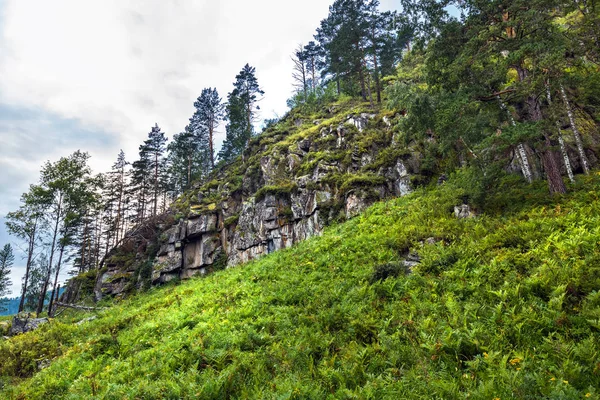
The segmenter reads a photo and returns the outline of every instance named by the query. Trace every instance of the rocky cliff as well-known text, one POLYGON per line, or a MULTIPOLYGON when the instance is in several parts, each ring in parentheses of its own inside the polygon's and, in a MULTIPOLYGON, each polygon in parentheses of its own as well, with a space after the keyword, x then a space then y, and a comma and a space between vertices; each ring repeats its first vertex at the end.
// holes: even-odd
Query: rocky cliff
MULTIPOLYGON (((173 206, 173 218, 162 219, 158 225, 155 245, 152 250, 145 249, 152 261, 146 268, 145 277, 155 284, 206 273, 212 270, 243 263, 284 248, 321 233, 327 224, 351 218, 376 201, 391 196, 401 196, 411 192, 412 181, 420 179, 421 153, 415 148, 411 149, 397 145, 394 119, 400 117, 384 110, 373 111, 367 105, 347 103, 328 107, 309 115, 293 112, 252 140, 243 154, 232 164, 220 166, 208 181, 181 197, 173 206)), ((117 252, 109 258, 98 276, 95 291, 97 298, 107 295, 118 295, 143 279, 139 264, 146 262, 138 249, 135 262, 124 262, 117 252)))

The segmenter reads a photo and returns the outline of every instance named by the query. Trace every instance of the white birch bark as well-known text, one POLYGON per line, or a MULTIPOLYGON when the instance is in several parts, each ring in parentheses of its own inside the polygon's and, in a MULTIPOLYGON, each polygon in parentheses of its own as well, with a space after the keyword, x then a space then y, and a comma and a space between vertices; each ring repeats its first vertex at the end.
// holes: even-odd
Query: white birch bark
MULTIPOLYGON (((558 119, 556 119, 555 122, 557 129, 558 139, 560 147, 561 153, 567 173, 569 178, 572 183, 575 181, 573 171, 564 140, 561 129, 560 123, 558 119)), ((550 88, 548 81, 546 84, 547 98, 549 104, 552 104, 552 100, 550 88)))
MULTIPOLYGON (((529 163, 524 145, 520 142, 517 147, 517 157, 523 174, 529 183, 532 183, 533 179, 529 163)), ((516 122, 507 107, 504 103, 498 94, 497 98, 500 104, 500 106, 508 115, 512 125, 515 127, 517 126, 516 122)))
POLYGON ((561 83, 560 88, 562 97, 566 108, 570 123, 576 143, 584 172, 588 175, 590 171, 589 166, 589 162, 586 155, 582 140, 581 135, 577 127, 574 115, 569 101, 563 86, 561 83))

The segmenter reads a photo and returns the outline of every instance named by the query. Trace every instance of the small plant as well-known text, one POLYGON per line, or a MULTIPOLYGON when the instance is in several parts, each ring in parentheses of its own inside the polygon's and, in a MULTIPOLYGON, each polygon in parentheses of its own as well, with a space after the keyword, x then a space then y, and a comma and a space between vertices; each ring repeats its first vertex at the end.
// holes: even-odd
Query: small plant
POLYGON ((369 280, 371 284, 376 282, 385 280, 389 278, 394 278, 406 273, 406 269, 403 264, 397 263, 386 263, 384 264, 380 264, 375 267, 369 280))

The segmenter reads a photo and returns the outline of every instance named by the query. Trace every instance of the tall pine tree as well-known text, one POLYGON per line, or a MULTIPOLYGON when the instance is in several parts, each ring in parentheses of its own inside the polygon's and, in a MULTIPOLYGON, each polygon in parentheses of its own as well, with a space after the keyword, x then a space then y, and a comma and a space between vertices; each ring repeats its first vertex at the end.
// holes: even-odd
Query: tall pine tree
POLYGON ((197 145, 200 149, 204 147, 208 149, 209 169, 214 168, 215 162, 215 136, 216 130, 220 122, 225 117, 225 107, 220 97, 216 88, 205 88, 194 104, 196 110, 193 116, 190 120, 190 125, 195 133, 197 129, 205 133, 207 135, 199 136, 194 138, 197 145))
POLYGON ((255 69, 247 63, 236 77, 233 90, 228 96, 228 102, 226 108, 228 123, 226 127, 226 138, 218 157, 223 160, 230 160, 241 153, 254 133, 254 129, 253 125, 256 120, 256 115, 258 108, 257 104, 264 92, 259 85, 255 75, 255 69))

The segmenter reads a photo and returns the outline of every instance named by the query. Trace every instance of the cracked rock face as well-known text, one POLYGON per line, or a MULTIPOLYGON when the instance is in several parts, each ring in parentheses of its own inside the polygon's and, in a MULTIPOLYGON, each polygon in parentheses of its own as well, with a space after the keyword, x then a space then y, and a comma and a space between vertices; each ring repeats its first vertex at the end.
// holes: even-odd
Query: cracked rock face
MULTIPOLYGON (((394 146, 391 119, 386 117, 374 127, 375 113, 345 115, 339 122, 323 124, 321 120, 313 122, 318 126, 311 128, 315 133, 298 137, 297 142, 286 143, 285 147, 278 143, 277 149, 270 150, 268 144, 257 142, 255 149, 248 149, 244 160, 253 159, 252 164, 244 165, 236 171, 235 180, 226 179, 227 171, 215 178, 220 184, 193 193, 192 209, 188 216, 171 227, 166 226, 157 243, 158 250, 151 269, 151 281, 155 284, 206 274, 214 270, 247 262, 285 248, 322 233, 330 222, 355 217, 376 201, 389 197, 406 195, 412 191, 409 171, 417 173, 420 161, 407 156, 381 161, 381 152, 394 146), (383 130, 389 136, 387 145, 377 144, 361 148, 357 147, 356 134, 368 135, 372 128, 383 130), (365 177, 376 177, 371 180, 365 178, 355 185, 343 184, 345 180, 355 175, 365 177)), ((137 261, 124 267, 111 265, 103 269, 97 281, 95 294, 97 299, 105 295, 118 295, 133 285, 140 285, 139 268, 146 260, 139 253, 137 261)), ((292 120, 292 125, 299 126, 310 124, 311 120, 292 120)))

